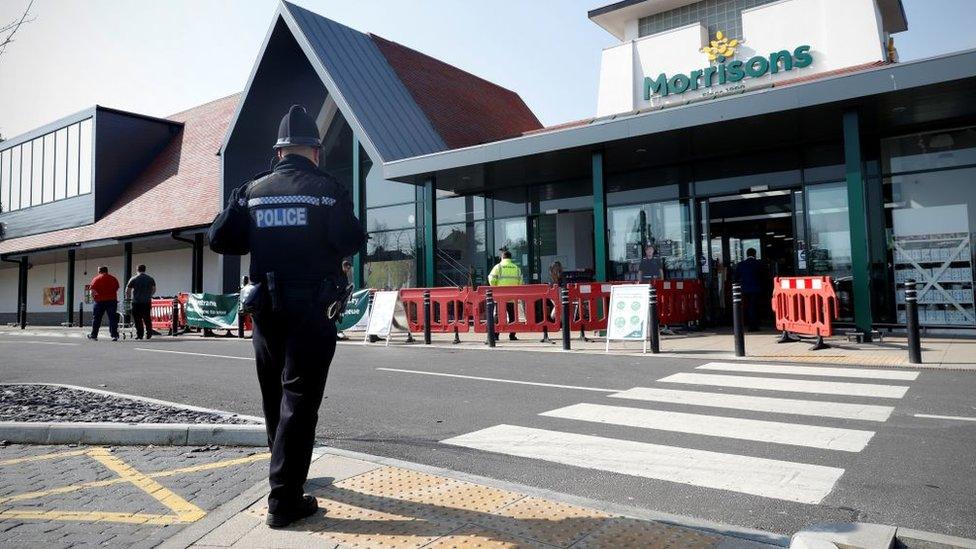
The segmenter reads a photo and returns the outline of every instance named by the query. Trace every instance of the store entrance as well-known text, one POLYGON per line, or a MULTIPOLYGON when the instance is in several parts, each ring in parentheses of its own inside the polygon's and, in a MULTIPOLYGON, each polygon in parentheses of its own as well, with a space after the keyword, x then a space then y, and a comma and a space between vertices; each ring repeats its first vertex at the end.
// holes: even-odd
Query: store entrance
MULTIPOLYGON (((707 258, 702 264, 702 274, 707 290, 707 316, 713 324, 731 324, 731 286, 737 279, 737 265, 746 259, 749 250, 754 249, 761 267, 762 290, 759 303, 770 303, 772 277, 796 275, 794 213, 792 191, 788 190, 754 192, 704 199, 699 202, 702 224, 702 249, 707 258)), ((770 307, 760 305, 761 323, 767 327, 771 325, 770 307)))

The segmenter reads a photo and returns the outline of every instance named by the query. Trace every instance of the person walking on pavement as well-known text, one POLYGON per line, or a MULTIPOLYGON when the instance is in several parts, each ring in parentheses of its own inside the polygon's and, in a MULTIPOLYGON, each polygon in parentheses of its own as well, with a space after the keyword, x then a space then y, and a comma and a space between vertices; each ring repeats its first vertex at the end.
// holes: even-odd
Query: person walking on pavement
POLYGON ((97 340, 103 315, 108 313, 109 330, 112 341, 118 341, 118 302, 117 293, 120 287, 118 280, 108 272, 108 266, 98 266, 98 273, 90 283, 91 294, 94 301, 91 333, 86 336, 91 340, 97 340))
POLYGON ((759 331, 759 305, 761 300, 763 283, 763 264, 756 259, 757 252, 753 247, 746 250, 747 258, 736 265, 735 270, 735 280, 739 283, 743 297, 746 323, 748 331, 759 331))
POLYGON ((131 304, 131 314, 136 331, 136 339, 143 339, 145 332, 145 339, 151 339, 153 334, 151 312, 151 302, 156 290, 156 284, 154 279, 146 273, 146 266, 141 264, 137 266, 137 275, 133 276, 127 283, 125 292, 126 298, 131 304))
MULTIPOLYGON (((501 261, 493 267, 489 274, 488 279, 490 286, 516 286, 522 284, 522 275, 520 267, 512 261, 512 256, 510 251, 506 249, 501 249, 501 261)), ((516 318, 515 302, 506 302, 506 317, 509 322, 514 322, 516 318)), ((509 340, 515 341, 517 338, 515 332, 509 333, 509 340)))
POLYGON ((208 233, 211 250, 222 255, 251 255, 249 274, 252 284, 260 284, 255 303, 250 300, 244 304, 253 312, 253 343, 269 446, 271 451, 267 525, 281 528, 317 512, 316 498, 303 494, 315 438, 315 430, 329 367, 336 348, 336 325, 325 311, 342 296, 348 281, 340 266, 343 258, 361 251, 366 242, 366 232, 354 214, 352 204, 339 181, 318 169, 321 143, 317 125, 301 105, 293 105, 281 121, 275 148, 278 161, 274 168, 231 192, 226 207, 215 219, 208 233))

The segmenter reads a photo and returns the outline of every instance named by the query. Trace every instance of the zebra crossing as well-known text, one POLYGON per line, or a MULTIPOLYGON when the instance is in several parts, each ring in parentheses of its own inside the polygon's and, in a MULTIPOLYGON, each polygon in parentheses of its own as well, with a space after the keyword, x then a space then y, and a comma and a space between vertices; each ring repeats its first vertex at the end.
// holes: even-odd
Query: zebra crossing
MULTIPOLYGON (((543 412, 538 416, 572 421, 584 425, 603 425, 630 433, 669 432, 684 435, 748 441, 755 444, 826 451, 829 456, 857 454, 867 447, 880 424, 888 421, 894 410, 893 401, 903 398, 920 372, 916 371, 711 362, 689 371, 664 376, 648 387, 636 387, 606 395, 608 403, 583 402, 543 412), (760 413, 762 420, 721 415, 732 410, 760 413), (808 424, 821 418, 842 422, 843 427, 808 424), (653 409, 656 404, 678 404, 689 411, 653 409)), ((621 474, 809 504, 820 504, 845 472, 843 467, 659 444, 595 434, 583 434, 525 426, 502 424, 443 440, 444 444, 621 474)))

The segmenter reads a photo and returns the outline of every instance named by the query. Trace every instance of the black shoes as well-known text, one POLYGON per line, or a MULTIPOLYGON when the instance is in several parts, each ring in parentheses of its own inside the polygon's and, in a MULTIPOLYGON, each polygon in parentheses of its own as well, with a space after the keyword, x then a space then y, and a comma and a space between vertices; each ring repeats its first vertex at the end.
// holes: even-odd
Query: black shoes
POLYGON ((297 521, 313 515, 318 509, 317 501, 313 496, 305 495, 300 501, 296 507, 279 511, 273 514, 269 512, 267 516, 266 523, 270 528, 283 528, 297 521))
POLYGON ((518 339, 514 333, 510 333, 509 336, 509 340, 512 341, 517 341, 518 339))
POLYGON ((97 341, 97 336, 93 336, 92 334, 86 334, 87 339, 94 341, 97 341))

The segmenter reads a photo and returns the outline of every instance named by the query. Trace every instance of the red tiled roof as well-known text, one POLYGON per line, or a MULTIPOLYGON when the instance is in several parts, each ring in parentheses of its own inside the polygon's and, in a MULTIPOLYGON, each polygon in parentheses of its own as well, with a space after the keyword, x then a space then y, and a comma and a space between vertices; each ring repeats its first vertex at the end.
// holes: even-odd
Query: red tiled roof
POLYGON ((518 94, 429 56, 378 36, 369 34, 372 39, 448 147, 454 149, 518 136, 527 131, 539 129, 543 126, 518 94))
POLYGON ((90 225, 15 238, 0 242, 0 253, 9 253, 69 245, 77 243, 174 230, 209 224, 219 211, 222 202, 219 158, 217 154, 241 94, 234 94, 170 116, 169 120, 184 123, 183 129, 127 187, 103 217, 90 225))

